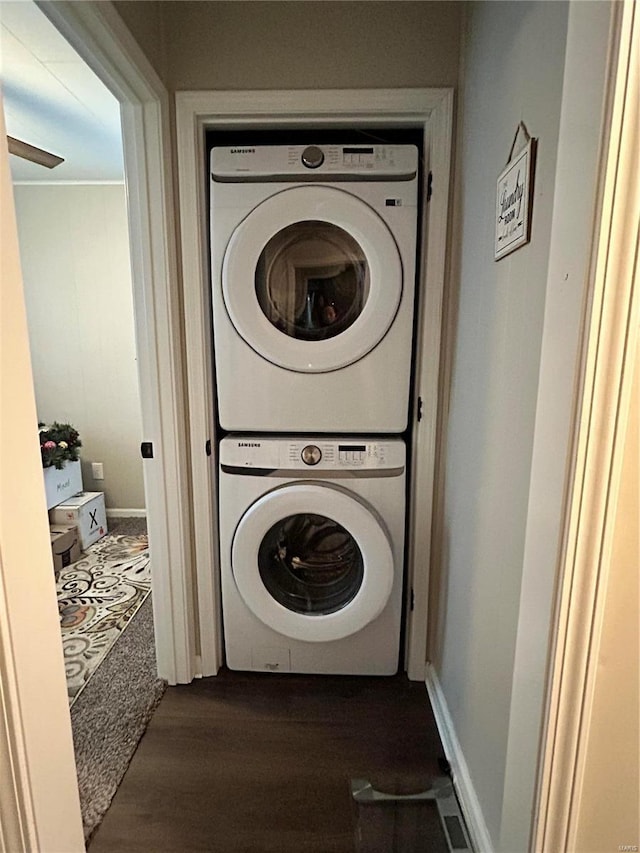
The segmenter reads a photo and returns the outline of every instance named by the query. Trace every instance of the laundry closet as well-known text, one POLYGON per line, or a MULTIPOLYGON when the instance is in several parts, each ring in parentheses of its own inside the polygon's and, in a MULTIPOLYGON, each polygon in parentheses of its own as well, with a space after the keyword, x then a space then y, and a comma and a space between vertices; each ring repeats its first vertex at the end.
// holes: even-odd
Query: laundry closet
POLYGON ((377 129, 216 132, 208 134, 212 325, 217 421, 221 605, 226 665, 232 669, 277 672, 392 675, 402 666, 403 602, 407 599, 404 568, 407 494, 407 441, 410 419, 421 186, 422 134, 418 131, 377 129))
MULTIPOLYGON (((174 680, 187 682, 199 675, 214 675, 226 658, 222 634, 220 541, 222 473, 242 483, 235 471, 220 471, 228 436, 243 441, 290 439, 294 453, 313 461, 322 445, 305 439, 338 439, 353 454, 352 440, 405 438, 409 494, 403 608, 406 629, 398 648, 412 680, 426 681, 440 724, 449 732, 461 779, 496 845, 523 850, 529 835, 542 716, 558 533, 575 377, 576 330, 582 315, 581 285, 591 231, 585 222, 592 208, 610 16, 608 4, 238 3, 143 4, 115 2, 117 9, 164 83, 161 96, 175 102, 175 138, 166 140, 167 230, 154 244, 166 250, 168 266, 177 265, 170 233, 178 210, 180 285, 170 276, 152 306, 166 326, 157 346, 169 377, 151 474, 166 463, 176 511, 166 560, 158 572, 165 601, 158 637, 159 659, 174 680), (214 371, 208 224, 210 167, 205 137, 210 130, 240 131, 237 148, 258 144, 242 136, 248 128, 369 128, 378 121, 384 127, 419 127, 424 133, 422 205, 424 234, 418 276, 413 397, 409 402, 409 427, 403 434, 303 432, 301 436, 264 428, 224 428, 218 414, 214 371), (507 260, 494 263, 491 227, 496 186, 519 118, 539 140, 532 241, 507 260), (170 163, 176 154, 179 198, 171 199, 170 163), (581 231, 568 242, 561 223, 581 231), (433 600, 427 643, 426 600, 433 600), (441 415, 433 408, 441 378, 441 415), (427 177, 433 170, 432 202, 427 177), (439 365, 441 329, 445 336, 439 365)), ((271 488, 270 467, 253 471, 263 484, 241 498, 256 507, 271 488)), ((313 328, 326 307, 313 295, 303 325, 313 328)), ((162 154, 145 131, 153 175, 162 154)), ((162 209, 162 180, 156 180, 149 210, 162 209)), ((146 118, 167 106, 164 100, 145 112, 146 118)), ((324 141, 309 138, 303 144, 322 148, 324 141)), ((337 485, 357 482, 351 471, 337 485)), ((224 464, 237 469, 235 452, 224 464)))

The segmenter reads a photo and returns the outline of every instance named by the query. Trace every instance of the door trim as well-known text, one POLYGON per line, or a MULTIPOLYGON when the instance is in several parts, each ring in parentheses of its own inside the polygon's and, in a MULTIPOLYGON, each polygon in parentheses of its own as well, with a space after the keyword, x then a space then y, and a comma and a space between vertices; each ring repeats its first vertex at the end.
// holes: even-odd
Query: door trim
POLYGON ((190 682, 196 673, 196 627, 194 618, 189 520, 188 455, 185 443, 183 363, 175 245, 175 215, 171 173, 169 99, 166 89, 110 2, 40 2, 36 4, 105 84, 120 101, 126 174, 137 351, 144 441, 153 442, 154 458, 144 460, 145 497, 153 568, 153 601, 158 672, 171 683, 190 682))
POLYGON ((194 507, 195 550, 202 675, 214 675, 222 662, 222 648, 216 486, 217 462, 214 444, 216 419, 213 379, 207 220, 205 129, 306 127, 362 127, 374 123, 392 127, 421 127, 425 135, 423 174, 433 173, 433 194, 429 204, 422 198, 424 217, 422 252, 419 264, 418 336, 414 396, 423 400, 424 417, 413 425, 408 565, 408 589, 413 589, 414 609, 408 612, 406 658, 409 677, 417 681, 425 679, 428 595, 436 437, 437 394, 439 373, 442 301, 446 269, 447 235, 453 117, 453 89, 424 89, 177 92, 176 113, 185 334, 189 344, 187 355, 188 407, 192 453, 191 471, 194 507), (210 440, 213 452, 207 458, 205 448, 210 440))

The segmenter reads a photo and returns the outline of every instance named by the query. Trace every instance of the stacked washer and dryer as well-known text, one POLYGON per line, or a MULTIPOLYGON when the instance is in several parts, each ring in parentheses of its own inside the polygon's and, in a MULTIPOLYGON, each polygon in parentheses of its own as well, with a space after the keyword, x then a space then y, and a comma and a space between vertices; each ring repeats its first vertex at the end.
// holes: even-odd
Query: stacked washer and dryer
POLYGON ((401 435, 407 428, 410 397, 418 194, 418 149, 413 145, 293 145, 217 147, 211 149, 211 239, 213 327, 219 425, 225 433, 219 444, 219 519, 222 604, 226 659, 229 669, 307 673, 391 675, 398 670, 402 614, 406 488, 406 449, 401 435))

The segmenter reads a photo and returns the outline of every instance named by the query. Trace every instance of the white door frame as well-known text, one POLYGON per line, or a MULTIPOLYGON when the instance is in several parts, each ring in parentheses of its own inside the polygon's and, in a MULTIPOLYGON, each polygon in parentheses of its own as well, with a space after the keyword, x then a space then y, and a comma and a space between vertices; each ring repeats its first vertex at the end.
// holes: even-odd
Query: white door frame
POLYGON ((135 317, 136 342, 144 440, 153 443, 153 458, 144 460, 145 495, 150 545, 152 554, 153 601, 158 673, 172 684, 191 681, 198 670, 193 598, 189 514, 188 453, 185 441, 184 392, 179 300, 175 251, 175 215, 171 171, 168 92, 111 4, 104 2, 37 2, 38 6, 121 103, 135 317))
POLYGON ((422 254, 419 266, 418 342, 414 395, 423 400, 423 417, 413 427, 408 565, 409 590, 413 590, 414 611, 408 613, 407 666, 410 679, 425 679, 430 542, 436 438, 437 393, 439 372, 442 300, 445 276, 453 114, 453 89, 389 89, 385 90, 338 90, 179 92, 176 96, 176 107, 183 284, 187 351, 188 402, 192 456, 192 478, 198 613, 200 630, 202 675, 215 675, 223 660, 217 538, 215 404, 210 322, 209 271, 206 196, 206 170, 205 129, 337 127, 353 128, 373 125, 423 128, 425 143, 424 175, 433 172, 433 194, 428 207, 425 203, 422 254))

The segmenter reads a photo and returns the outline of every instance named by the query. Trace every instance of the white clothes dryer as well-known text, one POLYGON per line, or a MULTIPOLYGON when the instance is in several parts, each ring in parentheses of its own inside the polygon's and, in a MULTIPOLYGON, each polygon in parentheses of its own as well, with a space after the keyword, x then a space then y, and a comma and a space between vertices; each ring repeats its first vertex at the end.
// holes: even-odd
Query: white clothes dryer
POLYGON ((402 599, 405 514, 405 445, 401 439, 278 438, 229 435, 220 442, 220 547, 223 620, 227 667, 236 670, 337 674, 393 675, 398 668, 402 599))
POLYGON ((214 147, 211 151, 211 234, 212 304, 219 420, 225 430, 293 432, 400 433, 407 427, 411 370, 417 217, 418 151, 415 145, 292 146, 214 147))

